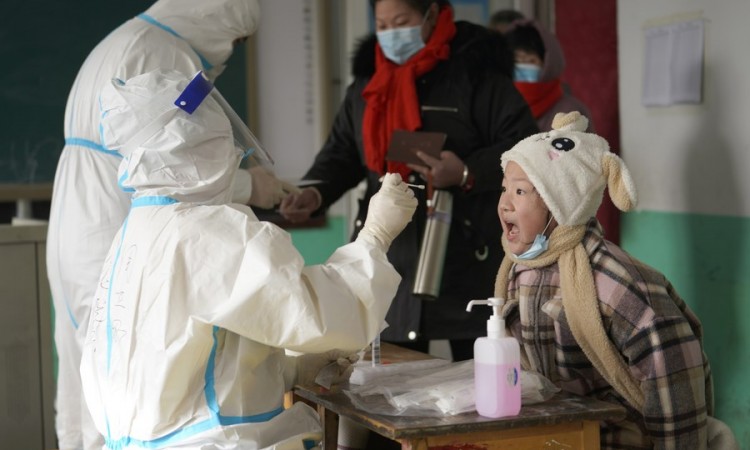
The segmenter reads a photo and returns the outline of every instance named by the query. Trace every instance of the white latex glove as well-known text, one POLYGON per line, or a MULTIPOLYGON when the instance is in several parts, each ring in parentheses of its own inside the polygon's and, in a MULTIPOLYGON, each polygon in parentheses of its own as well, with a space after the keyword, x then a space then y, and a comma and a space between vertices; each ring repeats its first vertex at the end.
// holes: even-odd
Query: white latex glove
POLYGON ((362 238, 381 247, 383 251, 387 251, 393 240, 405 227, 411 220, 417 206, 417 201, 413 192, 408 185, 401 180, 401 176, 397 173, 387 173, 383 178, 381 188, 370 200, 368 214, 363 227, 359 234, 358 239, 362 238))
POLYGON ((323 353, 303 354, 295 358, 296 364, 296 383, 302 385, 311 386, 317 382, 327 388, 335 384, 347 381, 353 369, 352 364, 358 360, 358 355, 349 351, 333 350, 323 353))
POLYGON ((251 176, 252 190, 248 204, 254 206, 265 209, 269 209, 280 203, 285 197, 291 193, 299 193, 301 189, 291 184, 280 180, 272 173, 262 166, 257 166, 247 169, 251 176))
POLYGON ((322 205, 322 198, 320 192, 314 187, 308 187, 303 189, 298 193, 293 193, 287 196, 281 203, 279 209, 282 216, 293 223, 303 222, 309 219, 313 212, 315 212, 322 205))

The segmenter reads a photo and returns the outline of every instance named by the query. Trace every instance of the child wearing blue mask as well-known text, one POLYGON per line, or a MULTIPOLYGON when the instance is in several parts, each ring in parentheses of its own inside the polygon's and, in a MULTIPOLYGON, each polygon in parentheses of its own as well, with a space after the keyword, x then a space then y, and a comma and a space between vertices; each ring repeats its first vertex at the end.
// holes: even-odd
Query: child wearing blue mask
MULTIPOLYGON (((521 19, 513 22, 505 33, 508 44, 514 55, 515 64, 514 71, 514 83, 529 105, 540 129, 544 131, 550 130, 553 117, 559 112, 578 111, 590 119, 591 115, 585 104, 569 92, 560 80, 565 67, 565 58, 559 42, 555 36, 544 28, 536 21, 521 19)), ((589 120, 589 131, 594 132, 593 123, 589 120)))
POLYGON ((636 205, 636 190, 623 160, 611 153, 605 139, 587 132, 587 119, 577 112, 556 115, 551 131, 528 137, 501 156, 504 178, 498 212, 503 230, 502 243, 506 254, 498 273, 494 295, 506 299, 503 314, 509 332, 519 340, 523 369, 541 373, 565 391, 621 405, 627 410, 625 420, 601 423, 601 449, 738 449, 728 426, 713 418, 713 395, 711 369, 703 348, 701 323, 663 274, 639 261, 603 237, 601 228, 595 217, 606 186, 615 205, 625 212, 636 205))

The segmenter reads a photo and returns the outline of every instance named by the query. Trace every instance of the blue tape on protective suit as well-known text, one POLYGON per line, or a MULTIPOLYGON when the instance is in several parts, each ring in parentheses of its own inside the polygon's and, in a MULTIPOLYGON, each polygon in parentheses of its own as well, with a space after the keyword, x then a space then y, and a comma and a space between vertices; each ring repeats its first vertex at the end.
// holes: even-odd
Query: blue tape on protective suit
POLYGON ((202 72, 198 72, 196 75, 185 88, 181 94, 174 103, 176 106, 189 114, 191 114, 197 109, 213 88, 213 84, 208 80, 202 72))

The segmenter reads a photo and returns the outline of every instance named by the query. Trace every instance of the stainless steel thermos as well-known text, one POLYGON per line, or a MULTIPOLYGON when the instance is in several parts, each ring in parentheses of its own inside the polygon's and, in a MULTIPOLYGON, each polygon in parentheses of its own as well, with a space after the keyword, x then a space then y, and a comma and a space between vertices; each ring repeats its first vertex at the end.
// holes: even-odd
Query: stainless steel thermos
POLYGON ((425 230, 422 241, 413 290, 413 294, 425 299, 436 299, 439 295, 451 221, 453 201, 453 194, 443 190, 435 190, 429 206, 425 230))

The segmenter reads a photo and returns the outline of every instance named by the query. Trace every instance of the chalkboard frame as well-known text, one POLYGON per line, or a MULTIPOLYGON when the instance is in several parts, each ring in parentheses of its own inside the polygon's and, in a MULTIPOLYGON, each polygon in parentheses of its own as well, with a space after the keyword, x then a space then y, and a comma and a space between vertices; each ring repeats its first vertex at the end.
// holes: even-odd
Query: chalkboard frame
MULTIPOLYGON (((50 185, 53 181, 58 160, 64 144, 64 113, 68 94, 79 68, 90 51, 108 34, 122 23, 144 11, 153 4, 153 0, 130 0, 126 2, 103 2, 99 0, 78 0, 62 2, 58 0, 3 0, 4 13, 0 15, 0 60, 4 66, 0 72, 0 187, 0 201, 7 199, 12 192, 37 198, 39 192, 51 192, 50 185)), ((245 49, 240 46, 227 63, 227 68, 217 81, 217 86, 243 119, 247 116, 247 70, 245 49)))

